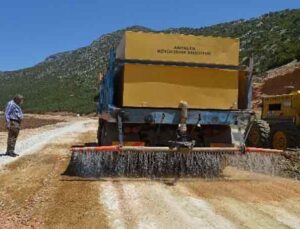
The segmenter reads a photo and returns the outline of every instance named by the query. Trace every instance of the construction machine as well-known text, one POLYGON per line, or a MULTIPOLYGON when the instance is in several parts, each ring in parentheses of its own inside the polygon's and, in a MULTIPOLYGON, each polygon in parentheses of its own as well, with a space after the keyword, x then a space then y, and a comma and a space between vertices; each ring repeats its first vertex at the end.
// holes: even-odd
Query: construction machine
POLYGON ((166 176, 201 176, 210 177, 218 175, 223 167, 224 155, 252 151, 245 147, 241 132, 242 126, 247 124, 253 115, 250 105, 252 73, 251 68, 244 69, 239 66, 239 39, 172 34, 135 32, 127 31, 116 50, 110 52, 108 69, 100 84, 98 109, 99 119, 99 125, 97 137, 99 146, 93 147, 73 147, 72 152, 71 164, 68 169, 69 172, 80 176, 153 176, 157 177, 166 176), (234 134, 232 126, 236 127, 234 134))
POLYGON ((283 150, 289 148, 300 148, 300 91, 294 91, 288 94, 278 95, 270 95, 262 97, 262 109, 261 120, 256 121, 250 131, 249 136, 247 140, 247 144, 251 146, 260 147, 271 147, 275 149, 279 149, 283 150))

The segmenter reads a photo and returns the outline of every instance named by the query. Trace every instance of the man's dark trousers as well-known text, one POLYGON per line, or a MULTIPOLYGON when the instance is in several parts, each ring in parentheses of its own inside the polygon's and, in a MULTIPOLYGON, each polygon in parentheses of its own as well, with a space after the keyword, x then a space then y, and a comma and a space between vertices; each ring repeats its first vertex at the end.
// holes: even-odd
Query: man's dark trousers
POLYGON ((10 125, 8 129, 8 133, 7 148, 7 153, 13 153, 15 151, 15 147, 18 135, 19 135, 20 127, 20 123, 12 120, 10 121, 10 125))

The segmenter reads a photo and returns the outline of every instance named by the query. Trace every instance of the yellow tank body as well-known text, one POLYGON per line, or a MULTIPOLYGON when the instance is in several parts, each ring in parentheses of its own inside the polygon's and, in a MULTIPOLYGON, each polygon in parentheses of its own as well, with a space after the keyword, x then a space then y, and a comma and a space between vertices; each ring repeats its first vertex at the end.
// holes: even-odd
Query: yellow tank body
POLYGON ((189 108, 206 109, 237 109, 239 89, 239 79, 241 72, 237 70, 231 70, 197 67, 173 66, 143 64, 125 64, 123 76, 123 106, 128 107, 144 107, 167 108, 177 108, 181 100, 188 102, 189 108))
POLYGON ((290 94, 271 96, 265 96, 263 99, 263 103, 262 118, 265 119, 291 119, 295 120, 296 124, 296 125, 300 127, 300 91, 297 91, 290 94))
POLYGON ((124 36, 117 49, 116 54, 116 59, 122 59, 138 61, 149 61, 185 63, 210 64, 216 65, 239 66, 239 48, 240 44, 239 39, 199 36, 175 34, 133 32, 127 31, 124 36))

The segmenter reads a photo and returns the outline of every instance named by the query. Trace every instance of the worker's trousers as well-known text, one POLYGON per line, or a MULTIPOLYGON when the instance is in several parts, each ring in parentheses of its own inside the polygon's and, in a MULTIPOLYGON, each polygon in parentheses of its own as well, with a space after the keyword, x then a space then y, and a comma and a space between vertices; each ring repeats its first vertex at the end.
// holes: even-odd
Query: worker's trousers
POLYGON ((11 120, 10 125, 8 131, 7 149, 8 154, 9 153, 14 152, 17 139, 17 138, 19 134, 20 128, 20 124, 18 122, 12 121, 11 120))

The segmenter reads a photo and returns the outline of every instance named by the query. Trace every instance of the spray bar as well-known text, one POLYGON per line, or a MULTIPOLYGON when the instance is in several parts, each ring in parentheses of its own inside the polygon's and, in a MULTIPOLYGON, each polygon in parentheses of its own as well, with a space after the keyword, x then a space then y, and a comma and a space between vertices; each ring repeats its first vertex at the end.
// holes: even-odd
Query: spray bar
MULTIPOLYGON (((186 148, 188 149, 183 148, 179 149, 174 148, 174 149, 167 147, 155 147, 133 146, 126 146, 115 145, 111 146, 107 146, 85 147, 72 147, 72 151, 81 152, 81 153, 88 152, 100 152, 98 153, 107 152, 133 151, 136 152, 138 151, 143 152, 176 152, 180 151, 182 152, 186 151, 188 152, 219 153, 242 153, 242 152, 241 148, 237 147, 195 147, 191 149, 186 148)), ((284 150, 268 149, 264 148, 246 147, 244 152, 247 153, 251 153, 274 154, 280 154, 284 153, 284 150)))

